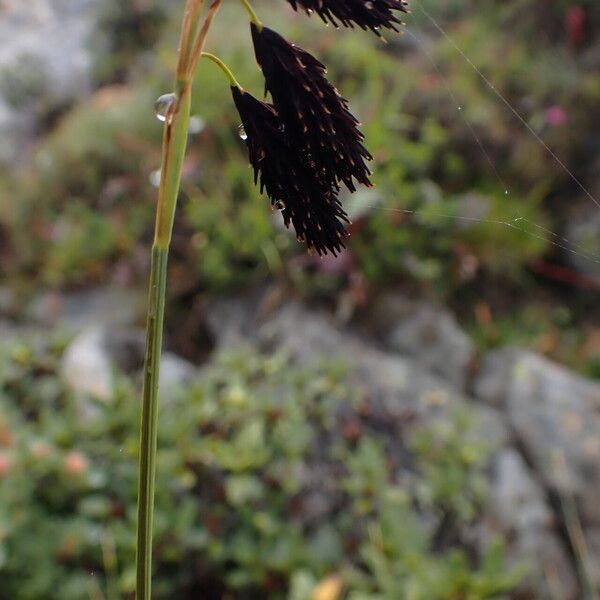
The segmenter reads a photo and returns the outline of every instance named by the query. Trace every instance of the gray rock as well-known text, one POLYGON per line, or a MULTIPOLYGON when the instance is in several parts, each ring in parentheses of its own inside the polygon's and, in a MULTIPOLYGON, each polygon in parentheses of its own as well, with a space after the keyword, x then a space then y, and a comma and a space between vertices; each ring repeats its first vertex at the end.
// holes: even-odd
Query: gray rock
MULTIPOLYGON (((397 421, 410 417, 444 418, 450 408, 465 400, 464 396, 445 380, 435 375, 418 360, 401 355, 382 351, 360 338, 339 328, 335 320, 325 312, 307 309, 298 303, 292 302, 279 309, 268 311, 269 297, 256 294, 252 298, 224 300, 207 307, 207 318, 220 346, 236 346, 247 341, 257 344, 265 350, 277 349, 285 353, 296 364, 309 365, 326 357, 340 359, 346 364, 351 384, 366 390, 376 402, 382 418, 397 421)), ((476 418, 481 418, 483 435, 500 444, 506 443, 509 435, 501 415, 491 409, 473 404, 469 406, 476 418)))
POLYGON ((168 403, 176 398, 177 394, 184 386, 192 381, 196 375, 196 369, 193 364, 170 352, 163 352, 161 359, 160 371, 159 394, 162 402, 168 403))
POLYGON ((415 411, 443 409, 461 398, 457 393, 415 361, 405 357, 386 353, 366 344, 359 338, 339 330, 328 314, 305 310, 300 304, 290 303, 280 310, 260 327, 257 333, 257 340, 265 347, 276 347, 288 355, 298 364, 310 364, 325 357, 339 358, 346 364, 351 377, 359 384, 376 393, 381 403, 391 415, 400 416, 407 410, 415 411))
POLYGON ((14 325, 11 321, 2 319, 0 317, 0 338, 2 347, 8 343, 12 343, 16 338, 17 340, 22 333, 14 325))
MULTIPOLYGON (((574 374, 559 366, 534 355, 520 359, 515 365, 508 395, 508 414, 513 426, 518 433, 525 450, 546 484, 558 493, 563 506, 573 506, 573 512, 563 514, 566 523, 570 528, 579 527, 579 520, 583 526, 584 534, 600 527, 600 436, 600 386, 574 374)), ((591 545, 588 539, 588 553, 583 557, 589 569, 588 576, 596 586, 600 586, 600 554, 596 554, 596 544, 591 545)))
POLYGON ((107 286, 69 294, 56 292, 48 292, 36 298, 26 309, 26 315, 29 320, 41 325, 48 326, 61 327, 73 332, 77 332, 92 326, 126 327, 140 322, 143 315, 146 299, 146 294, 139 290, 113 286, 107 286))
MULTIPOLYGON (((268 294, 215 303, 206 310, 219 346, 236 346, 250 342, 266 350, 278 349, 296 364, 307 365, 328 357, 341 359, 348 368, 348 382, 356 388, 365 390, 372 401, 368 421, 390 437, 389 451, 399 460, 399 475, 405 488, 410 489, 417 484, 402 464, 403 448, 395 442, 402 437, 402 423, 410 422, 411 429, 448 422, 449 411, 458 406, 467 406, 473 417, 472 437, 487 441, 495 450, 490 468, 490 499, 485 509, 477 540, 481 549, 499 534, 508 540, 508 557, 513 566, 530 565, 529 576, 523 584, 523 597, 544 597, 547 591, 541 588, 551 573, 554 580, 553 587, 560 598, 575 600, 578 587, 571 560, 558 532, 558 521, 546 498, 546 478, 529 470, 522 456, 513 446, 515 434, 508 425, 504 412, 510 404, 509 399, 515 392, 515 363, 533 356, 523 351, 509 349, 487 359, 476 387, 491 406, 472 402, 440 376, 432 373, 431 364, 424 367, 419 359, 381 350, 365 339, 347 331, 329 314, 292 302, 282 307, 274 306, 268 294)), ((306 504, 316 520, 327 514, 335 500, 320 487, 320 494, 306 496, 306 504)), ((520 431, 513 421, 513 428, 520 431)))
POLYGON ((62 359, 61 374, 68 388, 76 394, 107 402, 111 401, 114 391, 114 379, 115 369, 125 372, 133 372, 142 367, 144 351, 144 334, 142 330, 130 329, 110 329, 106 326, 94 325, 82 330, 73 340, 67 348, 62 359))
POLYGON ((413 302, 400 295, 391 293, 378 300, 369 315, 375 325, 376 332, 387 350, 395 352, 411 357, 422 366, 439 376, 458 390, 464 390, 468 374, 468 369, 473 356, 473 345, 470 339, 460 328, 451 314, 445 308, 422 302, 413 302))
POLYGON ((595 496, 600 490, 600 441, 597 434, 600 429, 600 384, 582 377, 555 363, 528 351, 512 348, 494 352, 485 357, 480 374, 473 385, 477 398, 506 410, 509 422, 534 467, 547 486, 562 493, 574 494, 579 498, 584 509, 584 517, 600 525, 600 506, 595 501, 595 496))
POLYGON ((533 590, 535 597, 543 597, 543 590, 539 589, 540 583, 546 580, 548 573, 553 573, 555 590, 560 598, 575 598, 577 591, 577 580, 568 555, 559 538, 554 516, 546 501, 545 492, 528 469, 521 455, 513 448, 506 448, 496 455, 493 462, 493 476, 490 483, 489 502, 484 514, 483 527, 487 541, 500 533, 504 539, 509 540, 507 555, 509 563, 515 567, 525 565, 528 570, 528 575, 521 585, 522 590, 533 590))
POLYGON ((600 530, 600 505, 597 500, 600 492, 600 385, 571 372, 563 367, 530 352, 517 349, 506 349, 492 354, 484 360, 482 371, 475 384, 475 390, 482 399, 504 408, 510 426, 528 460, 542 484, 557 495, 563 507, 567 506, 573 509, 556 516, 571 528, 582 525, 591 557, 587 562, 592 565, 590 577, 600 586, 600 554, 596 544, 589 538, 591 532, 600 530))
POLYGON ((88 49, 89 38, 94 28, 93 14, 95 2, 87 0, 5 0, 1 3, 0 36, 2 43, 0 47, 0 161, 5 162, 14 160, 36 127, 36 120, 39 116, 67 103, 77 96, 88 91, 91 86, 91 59, 88 49))
POLYGON ((507 392, 507 412, 509 420, 530 460, 547 485, 562 494, 575 494, 584 522, 600 526, 600 504, 596 501, 600 494, 600 400, 600 385, 585 379, 552 362, 533 354, 524 353, 513 364, 507 392))
POLYGON ((472 389, 474 396, 479 400, 496 407, 503 409, 505 404, 513 366, 518 359, 526 355, 526 351, 517 348, 507 347, 487 354, 482 360, 477 377, 474 379, 472 389))
POLYGON ((578 559, 585 568, 589 582, 597 588, 595 589, 600 589, 600 576, 598 572, 600 563, 600 527, 585 527, 585 533, 584 546, 580 543, 577 551, 578 559))
POLYGON ((565 260, 578 271, 597 278, 600 274, 600 262, 598 258, 600 254, 600 213, 594 205, 586 201, 569 212, 566 219, 565 236, 568 241, 565 245, 576 252, 564 252, 565 260))
MULTIPOLYGON (((61 370, 61 374, 65 383, 72 392, 82 397, 82 402, 87 398, 104 402, 111 402, 114 392, 115 374, 119 372, 138 373, 143 367, 145 345, 145 335, 143 329, 125 328, 105 325, 84 328, 72 341, 63 355, 61 370)), ((162 401, 167 403, 175 399, 181 388, 195 377, 196 369, 194 365, 170 352, 163 352, 161 359, 159 391, 162 401)), ((91 410, 85 413, 92 414, 91 410)))
MULTIPOLYGON (((517 451, 510 447, 501 451, 497 456, 494 462, 494 468, 493 489, 490 495, 492 511, 503 529, 510 533, 519 535, 526 539, 530 532, 534 532, 545 529, 552 525, 553 519, 552 513, 546 504, 543 490, 533 479, 527 468, 523 459, 517 451)), ((535 545, 524 543, 529 547, 535 547, 535 545)))
POLYGON ((207 324, 212 333, 217 345, 223 348, 233 347, 257 336, 259 328, 264 321, 264 317, 271 311, 265 308, 268 303, 265 298, 268 294, 263 294, 262 290, 256 290, 250 293, 246 293, 243 297, 223 298, 213 301, 205 306, 205 312, 207 324))
POLYGON ((95 326, 85 330, 71 342, 63 356, 61 368, 61 374, 66 385, 74 393, 93 397, 95 399, 108 402, 112 399, 114 390, 113 385, 113 365, 105 343, 106 331, 100 327, 95 326))
POLYGON ((508 446, 514 442, 514 437, 507 424, 505 417, 502 412, 494 408, 481 405, 474 404, 470 406, 477 419, 476 431, 479 437, 487 443, 493 449, 499 449, 508 446))

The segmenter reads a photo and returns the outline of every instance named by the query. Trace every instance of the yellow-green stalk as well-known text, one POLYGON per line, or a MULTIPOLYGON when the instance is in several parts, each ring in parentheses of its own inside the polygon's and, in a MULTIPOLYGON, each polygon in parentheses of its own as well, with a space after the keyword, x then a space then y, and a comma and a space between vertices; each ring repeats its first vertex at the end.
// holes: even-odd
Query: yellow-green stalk
POLYGON ((161 175, 156 214, 155 233, 151 258, 147 320, 147 335, 144 372, 139 463, 138 520, 136 562, 137 573, 136 586, 136 600, 151 600, 153 520, 158 422, 158 388, 164 317, 168 256, 186 146, 191 104, 191 86, 193 75, 213 19, 220 6, 222 0, 213 0, 202 25, 198 27, 203 0, 187 0, 182 25, 175 85, 175 96, 165 115, 162 155, 161 175))

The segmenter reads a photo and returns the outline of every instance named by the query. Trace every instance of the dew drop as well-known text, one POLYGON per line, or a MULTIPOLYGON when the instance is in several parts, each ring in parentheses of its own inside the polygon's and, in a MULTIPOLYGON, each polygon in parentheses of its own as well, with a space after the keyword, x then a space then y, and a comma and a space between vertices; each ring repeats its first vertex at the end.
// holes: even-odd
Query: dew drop
POLYGON ((168 113, 173 106, 176 101, 176 94, 172 93, 162 94, 156 101, 154 107, 156 116, 159 121, 164 122, 167 120, 168 113))
POLYGON ((191 116, 189 121, 188 130, 189 135, 196 135, 202 132, 205 128, 206 124, 204 120, 199 116, 191 116))
POLYGON ((372 10, 374 6, 373 2, 369 1, 368 0, 365 4, 365 7, 370 10, 371 8, 372 10))
POLYGON ((160 186, 161 178, 161 169, 157 169, 153 171, 152 171, 149 176, 149 181, 152 186, 157 188, 160 186))
POLYGON ((246 140, 248 139, 248 136, 245 129, 243 125, 239 125, 238 130, 238 134, 241 139, 245 141, 246 140))
POLYGON ((278 201, 275 201, 274 205, 276 209, 281 211, 285 210, 286 206, 284 202, 280 200, 276 200, 278 201))

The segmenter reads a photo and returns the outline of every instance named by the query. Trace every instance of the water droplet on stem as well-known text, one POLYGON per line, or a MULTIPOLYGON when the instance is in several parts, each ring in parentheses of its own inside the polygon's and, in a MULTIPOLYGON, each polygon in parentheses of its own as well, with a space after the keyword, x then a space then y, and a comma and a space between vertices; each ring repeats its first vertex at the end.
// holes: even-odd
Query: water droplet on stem
POLYGON ((248 136, 245 129, 243 125, 239 125, 238 130, 238 134, 241 139, 245 141, 246 140, 248 139, 248 136))
POLYGON ((152 186, 156 188, 160 187, 161 177, 161 169, 157 169, 153 171, 152 171, 149 176, 149 181, 152 186))
POLYGON ((154 108, 157 119, 162 122, 166 121, 170 111, 174 105, 177 99, 176 93, 168 93, 160 96, 155 102, 154 108))

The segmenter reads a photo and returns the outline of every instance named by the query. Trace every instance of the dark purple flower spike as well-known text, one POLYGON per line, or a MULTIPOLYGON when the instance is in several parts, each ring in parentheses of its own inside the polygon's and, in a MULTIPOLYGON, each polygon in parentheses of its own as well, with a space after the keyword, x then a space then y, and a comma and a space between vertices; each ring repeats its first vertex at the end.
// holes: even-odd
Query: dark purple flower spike
POLYGON ((365 162, 372 158, 362 143, 364 137, 358 128, 359 123, 348 109, 348 103, 325 77, 326 67, 309 53, 295 45, 288 42, 281 36, 267 27, 260 28, 252 22, 251 28, 256 58, 264 73, 266 90, 271 93, 275 108, 285 126, 285 134, 294 147, 303 149, 306 162, 323 181, 338 183, 343 182, 351 192, 356 190, 354 180, 370 187, 370 172, 365 162))
POLYGON ((305 10, 308 14, 315 13, 319 15, 325 23, 330 23, 337 27, 341 25, 352 28, 355 24, 364 30, 368 29, 380 35, 379 31, 382 27, 398 32, 398 27, 402 25, 402 21, 393 12, 408 13, 407 2, 403 0, 287 0, 294 10, 305 10))
POLYGON ((261 192, 266 191, 273 206, 281 211, 286 227, 292 224, 299 239, 304 240, 309 248, 313 249, 320 255, 330 252, 336 255, 345 247, 344 240, 347 234, 344 224, 348 219, 337 196, 339 189, 336 185, 321 178, 305 161, 298 147, 292 143, 274 106, 261 101, 234 85, 231 91, 244 128, 250 163, 253 168, 255 183, 259 183, 261 192))

